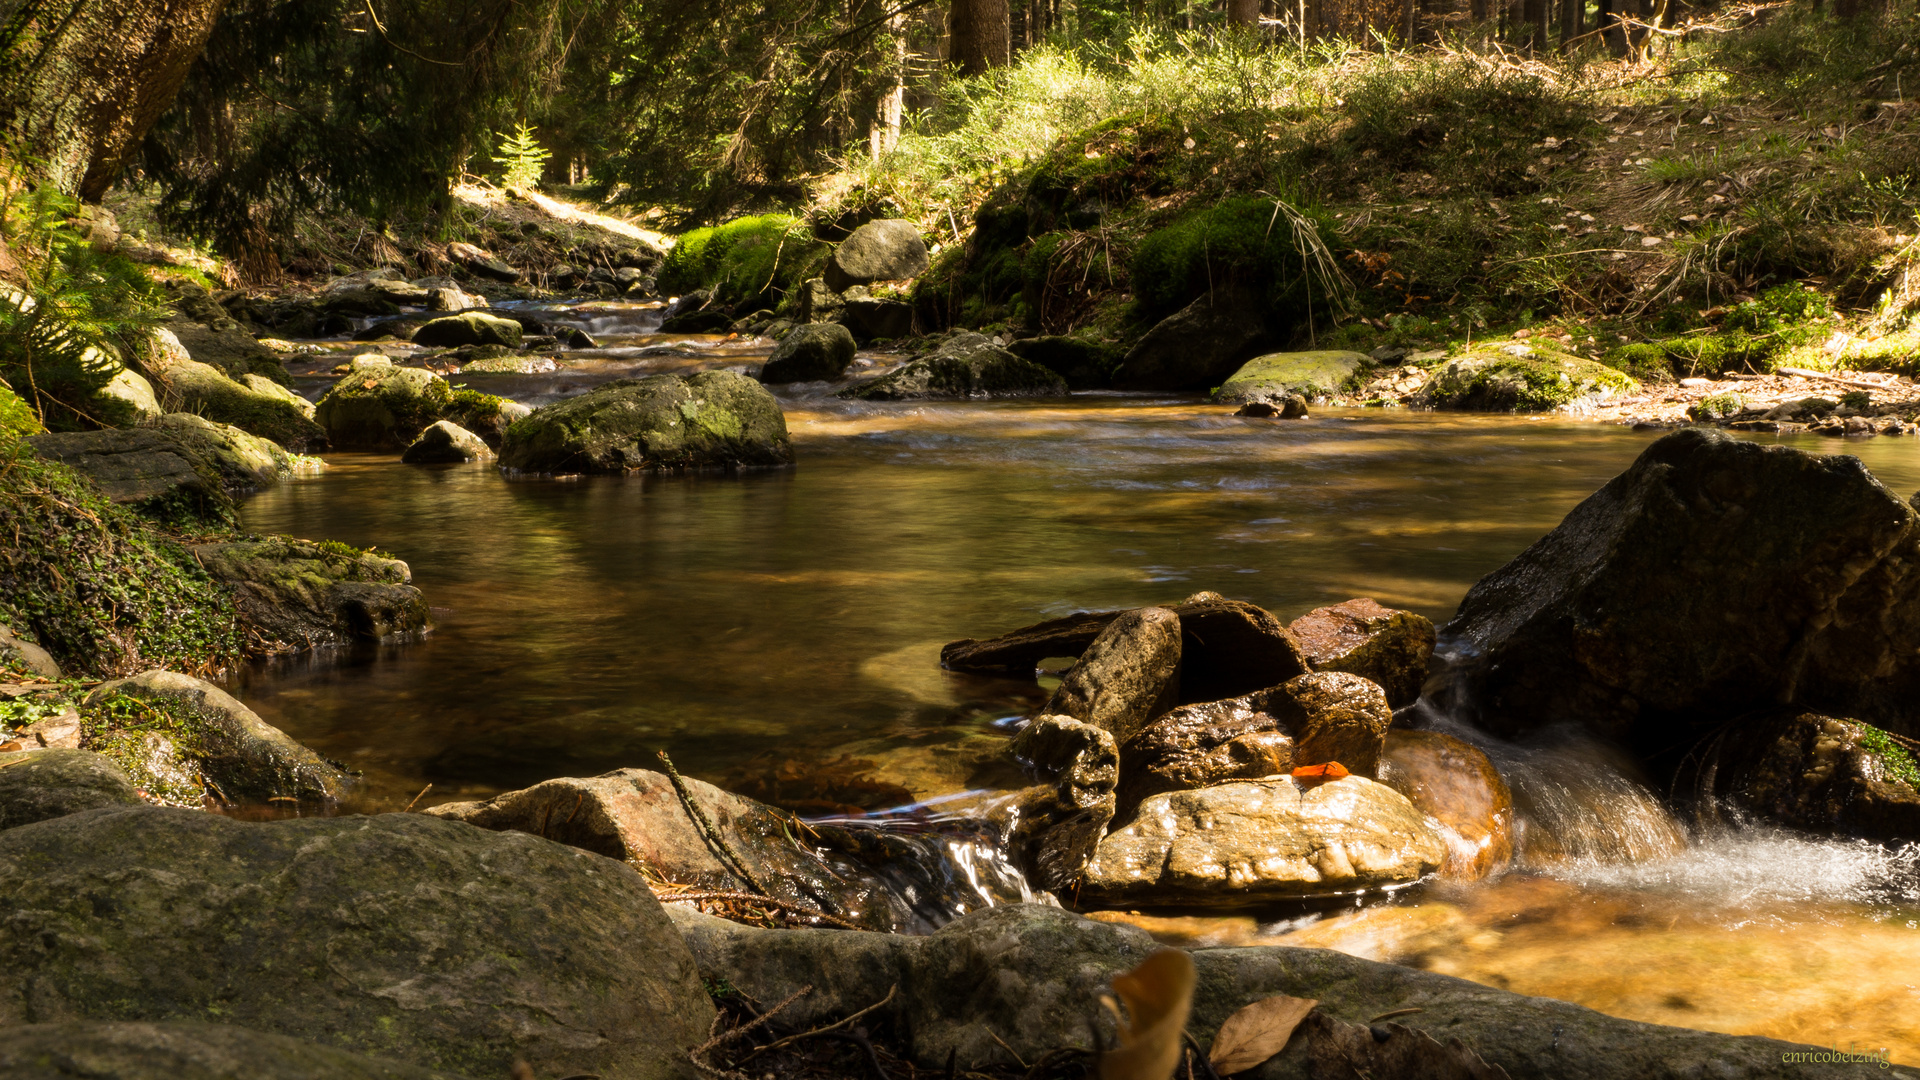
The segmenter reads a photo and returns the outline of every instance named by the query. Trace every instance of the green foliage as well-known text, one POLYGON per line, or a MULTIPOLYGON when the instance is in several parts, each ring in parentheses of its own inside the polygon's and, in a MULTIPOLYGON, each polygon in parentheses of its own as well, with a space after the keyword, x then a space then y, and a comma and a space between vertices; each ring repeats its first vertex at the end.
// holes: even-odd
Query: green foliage
POLYGON ((15 439, 0 440, 0 621, 30 634, 68 670, 108 676, 162 666, 199 675, 216 672, 237 661, 243 644, 231 598, 207 577, 189 551, 128 509, 112 504, 93 485, 65 467, 39 459, 15 439))
POLYGON ((462 387, 453 390, 439 418, 449 420, 461 427, 474 431, 490 429, 497 423, 497 419, 506 403, 506 399, 468 388, 462 387))
POLYGON ((44 430, 36 411, 7 386, 0 382, 0 442, 10 441, 17 438, 37 434, 44 430))
POLYGON ((744 311, 777 305, 795 287, 821 269, 827 249, 802 222, 785 214, 742 217, 722 225, 694 230, 681 236, 658 272, 657 287, 664 294, 682 294, 710 287, 720 302, 744 311))
POLYGON ((64 703, 56 700, 43 700, 33 697, 23 697, 0 701, 0 732, 25 728, 44 719, 59 715, 64 709, 64 703))
POLYGON ((499 151, 491 159, 502 168, 502 182, 505 187, 530 190, 536 188, 553 153, 540 145, 534 138, 534 130, 523 122, 517 125, 513 134, 495 133, 500 143, 499 151))
POLYGON ((1886 732, 1870 725, 1860 724, 1862 733, 1858 741, 1860 748, 1877 756, 1888 779, 1920 789, 1920 769, 1909 750, 1886 732))
POLYGON ((189 767, 206 751, 206 724, 187 703, 175 700, 151 700, 116 693, 81 708, 81 747, 104 756, 120 767, 139 790, 161 804, 198 809, 207 793, 204 781, 195 770, 167 767, 185 765, 189 767))
POLYGON ((79 203, 46 184, 35 188, 18 188, 0 204, 0 235, 25 265, 28 281, 23 291, 0 293, 0 377, 30 407, 38 423, 58 430, 123 423, 131 418, 113 414, 95 396, 123 369, 118 355, 139 343, 167 314, 159 294, 136 263, 95 248, 70 223, 79 203))
POLYGON ((1862 411, 1871 407, 1871 396, 1869 392, 1864 390, 1853 390, 1842 394, 1840 401, 1840 406, 1856 411, 1862 411))
POLYGON ((1728 392, 1709 396, 1689 407, 1687 416, 1697 421, 1723 419, 1741 412, 1746 407, 1743 396, 1735 392, 1728 392))
POLYGON ((1829 319, 1833 313, 1828 300, 1812 289, 1796 282, 1768 289, 1755 299, 1738 304, 1727 316, 1723 324, 1727 330, 1780 337, 1792 336, 1791 345, 1802 344, 1818 335, 1819 331, 1808 327, 1808 323, 1829 319))
POLYGON ((1136 247, 1131 269, 1136 298, 1148 317, 1164 317, 1211 290, 1233 287, 1250 288, 1278 304, 1303 308, 1308 295, 1307 268, 1293 223, 1270 198, 1238 197, 1191 213, 1143 238, 1136 247))

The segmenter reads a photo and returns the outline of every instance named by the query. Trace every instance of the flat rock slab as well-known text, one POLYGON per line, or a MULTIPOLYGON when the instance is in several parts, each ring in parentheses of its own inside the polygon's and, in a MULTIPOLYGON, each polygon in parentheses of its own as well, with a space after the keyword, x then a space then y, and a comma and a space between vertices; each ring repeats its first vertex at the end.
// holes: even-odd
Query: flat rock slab
POLYGON ((0 1043, 0 1073, 12 1080, 254 1080, 463 1080, 455 1074, 369 1057, 309 1041, 219 1024, 185 1021, 159 1023, 74 1021, 30 1025, 8 1029, 0 1043))
POLYGON ((611 1080, 692 1076, 683 1051, 704 1041, 713 1012, 688 951, 637 872, 611 860, 525 835, 488 832, 418 814, 244 823, 195 811, 129 808, 92 811, 0 832, 0 893, 8 896, 8 916, 0 925, 0 1024, 13 1025, 87 1020, 160 1022, 214 1016, 243 1027, 433 1069, 500 1078, 518 1058, 544 1077, 594 1073, 611 1080))

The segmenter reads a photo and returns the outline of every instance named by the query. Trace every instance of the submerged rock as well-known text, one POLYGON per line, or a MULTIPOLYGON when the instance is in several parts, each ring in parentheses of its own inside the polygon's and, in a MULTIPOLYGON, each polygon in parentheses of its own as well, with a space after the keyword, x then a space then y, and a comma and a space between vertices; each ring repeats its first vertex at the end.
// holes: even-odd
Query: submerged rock
POLYGON ((193 546, 195 558, 211 577, 229 586, 242 617, 258 634, 281 649, 295 650, 356 640, 378 640, 394 634, 428 629, 430 616, 423 595, 410 584, 410 569, 405 562, 334 544, 284 538, 210 543, 193 546))
POLYGON ((1062 716, 1043 715, 1032 720, 1016 737, 1009 749, 1016 760, 1041 774, 1042 783, 1021 793, 1013 805, 1013 822, 1007 842, 1012 859, 1034 886, 1048 891, 1066 888, 1079 876, 1113 816, 1120 760, 1113 736, 1104 729, 1062 716))
POLYGON ((1221 404, 1282 403, 1292 397, 1324 397, 1339 393, 1348 379, 1371 360, 1364 354, 1348 351, 1325 350, 1319 351, 1276 353, 1260 356, 1246 362, 1221 384, 1213 399, 1221 404))
POLYGON ((1450 361, 1437 371, 1418 394, 1433 407, 1479 411, 1541 411, 1579 407, 1634 390, 1639 384, 1624 373, 1595 361, 1568 355, 1539 351, 1528 345, 1513 345, 1504 350, 1477 353, 1450 361))
POLYGON ((878 219, 859 226, 837 245, 828 260, 824 277, 826 284, 837 291, 874 282, 912 278, 924 272, 929 266, 928 250, 918 228, 908 221, 900 219, 878 219))
POLYGON ((1277 402, 1263 401, 1254 401, 1240 406, 1233 415, 1240 417, 1268 419, 1306 419, 1309 414, 1308 403, 1302 395, 1289 393, 1280 397, 1277 402))
POLYGON ((793 453, 780 403, 759 382, 730 371, 707 371, 688 377, 669 374, 613 381, 583 395, 538 409, 509 428, 501 448, 501 464, 508 469, 541 473, 613 472, 681 468, 735 468, 792 464, 793 453))
POLYGON ((1743 722, 1738 735, 1718 743, 1710 755, 1713 767, 1703 770, 1704 799, 1729 798, 1739 807, 1766 820, 1793 828, 1892 842, 1920 841, 1920 768, 1916 767, 1914 750, 1868 724, 1790 709, 1743 722))
POLYGON ((1171 609, 1149 607, 1122 613, 1104 628, 1057 687, 1043 712, 1069 717, 1109 732, 1117 742, 1126 743, 1153 717, 1176 705, 1180 687, 1182 622, 1171 609))
POLYGON ((1113 373, 1112 384, 1116 389, 1149 391, 1207 390, 1221 384, 1269 335, 1262 302, 1250 292, 1226 289, 1206 294, 1151 328, 1127 353, 1113 373))
POLYGON ((224 801, 266 802, 275 798, 325 802, 338 799, 349 779, 343 770, 295 741, 212 684, 178 673, 155 669, 133 677, 104 683, 89 693, 83 703, 85 748, 113 760, 154 798, 197 805, 202 785, 224 801))
POLYGON ((753 891, 756 882, 775 898, 818 910, 875 930, 927 930, 983 902, 1020 898, 1020 884, 994 876, 992 866, 975 865, 976 880, 943 858, 938 836, 920 838, 828 824, 801 825, 794 815, 689 778, 685 781, 694 803, 741 863, 719 849, 690 815, 667 775, 625 768, 595 778, 561 778, 481 802, 445 804, 427 812, 487 829, 528 832, 642 867, 655 880, 702 889, 753 891))
POLYGON ((864 400, 958 400, 1021 397, 1056 397, 1070 394, 1065 381, 1050 370, 1024 360, 996 346, 981 334, 963 333, 950 338, 928 354, 915 359, 891 373, 840 392, 841 397, 864 400))
POLYGON ((1420 696, 1435 643, 1435 631, 1431 620, 1412 612, 1388 608, 1367 597, 1309 611, 1287 627, 1316 671, 1342 671, 1362 676, 1380 685, 1395 709, 1412 704, 1420 696))
POLYGON ((1407 798, 1417 809, 1439 822, 1448 851, 1440 870, 1441 876, 1461 880, 1479 880, 1505 867, 1513 855, 1513 805, 1509 788, 1485 752, 1441 732, 1398 729, 1387 732, 1379 780, 1407 798))
POLYGON ((26 754, 24 760, 8 760, 6 768, 0 768, 0 830, 108 806, 138 805, 142 802, 134 785, 125 772, 102 755, 75 749, 47 749, 26 754))
POLYGON ((1920 628, 1912 614, 1920 609, 1920 514, 1873 478, 1859 460, 1746 442, 1701 429, 1685 429, 1657 440, 1624 472, 1576 507, 1555 530, 1474 586, 1440 636, 1452 647, 1447 684, 1437 689, 1443 708, 1508 737, 1554 721, 1574 721, 1648 755, 1679 753, 1724 724, 1786 701, 1823 714, 1856 718, 1904 735, 1920 734, 1920 628))
POLYGON ((853 361, 857 348, 853 335, 845 327, 835 323, 808 323, 795 327, 783 338, 770 356, 759 377, 763 383, 772 384, 840 379, 853 361))
POLYGON ((485 442, 476 435, 449 421, 442 420, 430 425, 402 454, 401 461, 413 464, 459 463, 492 459, 495 455, 485 442))
POLYGON ((1394 790, 1358 775, 1305 787, 1290 778, 1238 782, 1150 796, 1140 804, 1132 822, 1104 837, 1087 867, 1079 895, 1083 903, 1120 906, 1242 907, 1273 901, 1344 895, 1411 883, 1440 867, 1447 847, 1423 815, 1394 790))
POLYGON ((12 1026, 0 1048, 0 1072, 13 1080, 207 1080, 459 1080, 456 1074, 374 1058, 305 1040, 225 1025, 185 1020, 160 1022, 70 1021, 12 1026))
POLYGON ((151 1022, 214 1015, 242 1027, 421 1065, 497 1078, 518 1058, 544 1077, 595 1073, 610 1080, 692 1075, 685 1051, 705 1040, 713 1011, 690 955, 638 873, 613 861, 524 835, 491 833, 422 815, 387 815, 245 823, 195 811, 129 808, 95 811, 0 832, 0 893, 8 896, 8 918, 0 924, 0 1018, 11 1026, 32 1017, 151 1022))

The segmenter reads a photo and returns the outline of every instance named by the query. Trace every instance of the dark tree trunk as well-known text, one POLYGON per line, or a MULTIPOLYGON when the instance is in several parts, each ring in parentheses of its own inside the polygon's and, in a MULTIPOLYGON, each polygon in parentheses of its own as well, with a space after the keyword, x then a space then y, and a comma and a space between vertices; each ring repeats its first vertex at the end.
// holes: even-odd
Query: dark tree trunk
POLYGON ((1563 0, 1562 7, 1560 40, 1563 46, 1580 36, 1584 29, 1584 0, 1563 0))
POLYGON ((1259 24, 1261 4, 1259 0, 1228 0, 1228 18, 1234 24, 1251 28, 1257 28, 1259 24))
POLYGON ((977 75, 1006 64, 1009 60, 1010 44, 1009 6, 1007 0, 953 0, 949 18, 950 36, 950 57, 961 75, 977 75))
POLYGON ((204 45, 226 0, 22 0, 6 26, 9 39, 0 62, 0 122, 25 153, 44 161, 48 180, 88 201, 97 201, 119 174, 133 148, 174 99, 192 63, 204 45))

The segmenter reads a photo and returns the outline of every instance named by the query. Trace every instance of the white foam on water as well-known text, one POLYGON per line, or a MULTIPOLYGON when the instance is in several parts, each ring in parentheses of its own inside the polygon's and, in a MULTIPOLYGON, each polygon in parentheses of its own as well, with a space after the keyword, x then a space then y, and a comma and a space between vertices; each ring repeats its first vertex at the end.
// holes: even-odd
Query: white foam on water
POLYGON ((1920 905, 1920 843, 1891 847, 1869 841, 1811 837, 1765 826, 1745 826, 1699 837, 1685 850, 1670 857, 1635 863, 1577 859, 1543 871, 1556 878, 1592 888, 1654 892, 1691 899, 1711 907, 1756 911, 1785 905, 1842 903, 1878 908, 1920 905))

